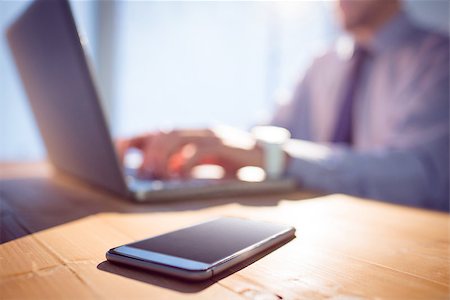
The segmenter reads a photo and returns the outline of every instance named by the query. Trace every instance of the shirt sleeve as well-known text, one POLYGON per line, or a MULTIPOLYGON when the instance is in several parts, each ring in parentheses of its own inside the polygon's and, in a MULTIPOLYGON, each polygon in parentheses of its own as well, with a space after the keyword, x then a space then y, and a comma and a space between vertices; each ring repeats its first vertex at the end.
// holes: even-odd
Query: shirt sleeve
POLYGON ((422 149, 406 150, 384 150, 369 152, 357 152, 347 147, 327 146, 301 140, 291 140, 285 147, 290 159, 287 169, 287 175, 297 179, 300 186, 310 189, 331 193, 343 193, 387 201, 394 203, 448 210, 448 179, 448 158, 448 139, 440 139, 422 149), (447 176, 445 176, 445 170, 440 171, 434 162, 436 157, 441 157, 440 165, 447 166, 447 176))

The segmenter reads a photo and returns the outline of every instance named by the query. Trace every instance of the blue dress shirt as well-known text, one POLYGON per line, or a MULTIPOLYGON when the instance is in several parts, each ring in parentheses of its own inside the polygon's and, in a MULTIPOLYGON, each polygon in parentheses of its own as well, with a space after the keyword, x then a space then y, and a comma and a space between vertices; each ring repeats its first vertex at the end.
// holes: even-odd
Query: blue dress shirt
POLYGON ((291 100, 280 106, 271 123, 289 129, 293 138, 285 147, 291 157, 286 173, 296 178, 301 186, 326 192, 350 194, 402 204, 444 210, 449 210, 449 36, 418 27, 402 12, 382 27, 368 45, 371 55, 362 72, 353 109, 353 142, 351 146, 330 143, 341 103, 352 54, 352 41, 348 38, 339 39, 333 48, 315 60, 298 85, 291 100))

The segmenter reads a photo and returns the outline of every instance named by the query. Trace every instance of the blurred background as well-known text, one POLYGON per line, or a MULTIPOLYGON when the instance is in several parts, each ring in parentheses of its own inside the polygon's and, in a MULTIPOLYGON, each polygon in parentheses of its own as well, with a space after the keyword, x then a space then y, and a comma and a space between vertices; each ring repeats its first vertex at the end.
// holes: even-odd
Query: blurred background
MULTIPOLYGON (((295 83, 313 58, 337 38, 340 33, 334 18, 334 1, 262 2, 242 2, 96 1, 70 1, 80 35, 92 65, 112 133, 116 137, 159 128, 188 127, 198 127, 219 123, 245 128, 267 117, 276 105, 276 100, 290 93, 295 83)), ((7 1, 0 1, 0 27, 2 34, 0 41, 0 160, 37 160, 45 157, 45 151, 3 33, 16 16, 28 5, 29 1, 7 1)), ((407 11, 422 24, 448 33, 450 2, 446 0, 409 0, 405 2, 407 11)))

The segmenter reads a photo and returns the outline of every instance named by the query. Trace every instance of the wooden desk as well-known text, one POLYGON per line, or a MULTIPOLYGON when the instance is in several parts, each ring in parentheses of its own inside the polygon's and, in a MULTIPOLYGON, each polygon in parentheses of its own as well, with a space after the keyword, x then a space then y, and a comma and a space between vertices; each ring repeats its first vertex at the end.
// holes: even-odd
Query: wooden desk
POLYGON ((315 198, 313 194, 303 193, 273 196, 207 200, 161 204, 134 204, 61 178, 51 177, 47 165, 4 165, 0 166, 0 185, 2 238, 10 241, 0 245, 0 299, 32 299, 92 298, 133 299, 137 298, 156 299, 196 298, 201 299, 449 299, 449 218, 447 214, 397 206, 340 195, 332 195, 315 198), (214 217, 223 215, 234 216, 293 224, 297 229, 297 238, 250 265, 226 277, 199 284, 190 284, 154 274, 116 266, 105 261, 104 252, 115 246, 169 231, 214 217))

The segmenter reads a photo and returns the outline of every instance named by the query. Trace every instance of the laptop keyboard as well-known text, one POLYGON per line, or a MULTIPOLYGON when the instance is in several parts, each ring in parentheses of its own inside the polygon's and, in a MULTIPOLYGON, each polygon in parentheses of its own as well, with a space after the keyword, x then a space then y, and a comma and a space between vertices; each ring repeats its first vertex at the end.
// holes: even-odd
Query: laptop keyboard
POLYGON ((132 186, 133 190, 147 190, 151 191, 166 190, 172 190, 192 188, 198 188, 207 186, 220 184, 220 180, 212 179, 198 179, 180 180, 176 179, 168 180, 142 180, 131 177, 128 181, 128 185, 132 186))

